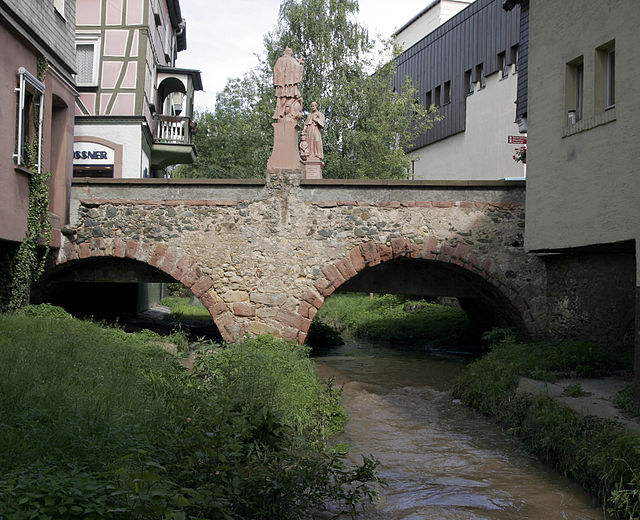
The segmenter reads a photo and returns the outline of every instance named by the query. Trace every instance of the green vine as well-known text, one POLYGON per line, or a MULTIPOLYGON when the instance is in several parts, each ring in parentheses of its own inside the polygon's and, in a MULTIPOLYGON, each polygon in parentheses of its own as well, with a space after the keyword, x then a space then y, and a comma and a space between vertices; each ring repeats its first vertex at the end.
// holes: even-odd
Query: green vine
MULTIPOLYGON (((39 147, 39 115, 41 104, 34 105, 34 134, 32 140, 25 145, 26 159, 26 167, 33 172, 28 181, 29 189, 29 204, 27 222, 26 236, 13 254, 9 253, 3 262, 9 272, 6 280, 4 281, 0 309, 4 311, 14 310, 29 303, 31 284, 43 273, 48 252, 51 233, 51 225, 49 213, 49 193, 47 182, 51 176, 50 172, 37 173, 37 164, 41 158, 41 151, 39 147), (37 247, 44 244, 44 250, 40 255, 37 247)), ((40 81, 44 82, 48 66, 48 59, 42 55, 37 62, 37 76, 40 81)))

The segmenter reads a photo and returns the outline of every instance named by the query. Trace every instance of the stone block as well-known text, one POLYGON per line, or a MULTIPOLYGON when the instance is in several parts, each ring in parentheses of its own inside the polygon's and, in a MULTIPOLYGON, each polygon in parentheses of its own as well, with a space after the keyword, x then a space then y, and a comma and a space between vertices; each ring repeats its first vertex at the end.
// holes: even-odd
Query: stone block
POLYGON ((252 321, 249 325, 249 331, 251 334, 258 335, 270 334, 271 335, 278 336, 279 332, 277 328, 271 326, 259 321, 252 321))
POLYGON ((335 264, 337 269, 345 280, 348 280, 358 274, 353 265, 349 258, 343 258, 335 264))
POLYGON ((186 272, 185 272, 180 279, 180 282, 187 287, 190 288, 196 283, 199 277, 198 276, 194 271, 190 270, 186 272))
POLYGON ((200 277, 198 281, 191 287, 191 289, 194 295, 199 298, 203 294, 210 289, 213 285, 213 281, 210 277, 205 275, 205 276, 200 277))
POLYGON ((315 281, 314 286, 323 297, 327 297, 332 294, 335 290, 333 284, 329 281, 325 279, 319 279, 315 281))
POLYGON ((159 267, 164 273, 170 274, 173 270, 175 266, 176 260, 176 254, 175 250, 167 250, 163 257, 162 261, 160 262, 159 267))
POLYGON ((242 302, 234 303, 232 304, 233 313, 237 316, 244 317, 254 317, 256 314, 256 309, 254 305, 250 303, 242 302))
POLYGON ((299 344, 304 344, 305 340, 306 340, 307 334, 300 331, 297 336, 297 340, 299 344))
POLYGON ((336 288, 343 284, 345 280, 338 270, 335 265, 330 264, 326 265, 321 269, 323 273, 332 285, 336 288))
POLYGON ((137 241, 131 240, 127 240, 126 242, 125 255, 127 258, 134 259, 139 245, 137 241))
POLYGON ((317 309, 314 307, 310 307, 308 314, 309 319, 313 320, 315 317, 317 313, 317 309))
POLYGON ((298 307, 298 312, 302 317, 309 318, 309 312, 311 308, 316 308, 312 307, 309 303, 303 301, 298 307))
POLYGON ((275 318, 275 317, 278 312, 278 308, 274 307, 265 307, 261 308, 257 308, 256 312, 256 316, 260 318, 275 318))
POLYGON ((292 313, 284 310, 280 310, 276 316, 276 320, 284 324, 302 331, 306 332, 311 324, 311 320, 303 317, 296 313, 292 313))
POLYGON ((349 254, 349 258, 354 269, 358 272, 362 271, 366 266, 365 260, 362 254, 360 247, 356 246, 356 247, 352 248, 349 254))
POLYGON ((369 241, 364 243, 360 246, 365 263, 367 265, 370 267, 380 264, 380 256, 377 248, 375 242, 369 241))
POLYGON ((376 245, 380 259, 381 262, 385 262, 390 261, 393 257, 393 249, 385 244, 376 244, 376 245))
POLYGON ((264 305, 278 307, 284 304, 286 300, 286 295, 279 293, 273 293, 251 292, 248 299, 252 302, 264 305))
POLYGON ((302 295, 302 299, 318 309, 320 308, 324 301, 324 298, 312 290, 308 290, 302 295))
POLYGON ((112 244, 112 248, 113 252, 112 253, 114 257, 124 258, 126 250, 126 246, 123 240, 119 238, 114 238, 112 244))
POLYGON ((233 291, 228 291, 222 295, 222 299, 226 302, 230 303, 245 302, 250 301, 250 293, 247 291, 241 291, 235 290, 233 291))
MULTIPOLYGON (((165 254, 168 248, 167 244, 161 243, 156 243, 153 249, 149 262, 150 265, 156 267, 159 265, 165 254)), ((120 240, 115 238, 114 242, 115 244, 115 240, 120 240)))
POLYGON ((79 244, 79 258, 81 259, 85 259, 90 257, 91 255, 90 247, 88 243, 86 242, 82 242, 84 243, 79 244))

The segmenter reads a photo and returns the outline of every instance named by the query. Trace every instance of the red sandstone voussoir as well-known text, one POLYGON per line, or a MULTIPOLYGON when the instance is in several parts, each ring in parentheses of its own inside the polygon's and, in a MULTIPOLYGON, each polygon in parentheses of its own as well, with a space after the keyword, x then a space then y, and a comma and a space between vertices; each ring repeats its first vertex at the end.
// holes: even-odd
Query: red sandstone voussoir
POLYGON ((303 301, 303 302, 300 303, 298 308, 298 312, 302 317, 309 318, 309 310, 316 307, 312 307, 309 303, 303 301))
POLYGON ((375 242, 369 241, 360 245, 365 264, 369 266, 369 267, 377 265, 380 263, 380 256, 377 249, 375 242))
POLYGON ((191 288, 197 281, 199 277, 196 272, 192 271, 194 270, 190 270, 186 272, 185 272, 179 280, 182 284, 189 288, 191 288))
POLYGON ((393 257, 393 251, 391 247, 386 245, 387 244, 376 244, 376 246, 378 253, 381 262, 386 262, 392 259, 393 257))
POLYGON ((203 294, 210 289, 213 285, 213 280, 208 276, 205 275, 200 277, 196 283, 191 287, 191 290, 195 296, 199 298, 203 294))
POLYGON ((308 317, 311 320, 313 320, 317 313, 318 312, 316 308, 312 306, 309 310, 308 317))
POLYGON ((236 323, 234 318, 231 312, 226 312, 214 318, 215 322, 222 336, 225 341, 232 342, 236 339, 238 339, 234 337, 234 327, 236 323))
POLYGON ((66 242, 64 248, 64 254, 66 258, 66 261, 69 261, 78 259, 78 254, 75 243, 70 242, 66 242))
POLYGON ((170 274, 173 270, 177 259, 176 256, 176 252, 173 250, 167 250, 158 266, 164 273, 170 274))
POLYGON ((114 238, 112 242, 112 256, 120 258, 124 258, 126 250, 126 245, 124 241, 120 238, 114 238))
POLYGON ((310 319, 302 317, 298 313, 294 313, 287 311, 283 309, 280 309, 277 314, 275 318, 278 321, 286 325, 294 328, 303 332, 307 331, 311 323, 310 319))
POLYGON ((138 247, 135 255, 135 259, 142 262, 148 262, 148 260, 150 256, 150 247, 148 244, 144 243, 140 243, 138 247))
POLYGON ((408 252, 412 249, 410 241, 401 237, 391 238, 391 246, 393 257, 406 256, 408 252))
POLYGON ((304 344, 305 340, 306 340, 307 334, 303 332, 300 331, 297 336, 297 340, 299 344, 304 344))
POLYGON ((85 259, 90 257, 91 255, 90 247, 88 243, 84 242, 79 244, 79 255, 78 255, 80 259, 85 259))
POLYGON ((162 260, 168 248, 167 244, 161 243, 156 243, 152 251, 151 258, 150 256, 149 264, 154 267, 157 267, 162 260))
POLYGON ((454 255, 461 260, 466 263, 469 261, 468 258, 471 251, 471 247, 467 244, 463 243, 459 243, 455 248, 454 255))
POLYGON ((214 318, 214 319, 229 311, 227 304, 221 301, 220 301, 207 308, 214 318))
POLYGON ((357 247, 352 248, 349 254, 349 258, 354 269, 358 272, 362 271, 366 266, 365 260, 362 254, 362 252, 359 246, 355 246, 357 247))
POLYGON ((211 293, 209 292, 204 292, 199 298, 200 302, 209 310, 215 303, 215 299, 211 293))
POLYGON ((324 301, 323 297, 311 290, 307 290, 302 296, 302 299, 318 309, 320 308, 324 301))
POLYGON ((325 298, 334 292, 335 289, 330 281, 321 278, 314 282, 314 286, 319 293, 325 298))
POLYGON ((353 277, 357 274, 357 272, 352 264, 351 260, 347 257, 342 259, 335 264, 338 269, 345 280, 348 280, 353 277))
POLYGON ((445 244, 442 244, 438 252, 438 257, 437 257, 439 261, 448 262, 451 260, 452 252, 453 254, 453 249, 449 246, 445 244))
POLYGON ((345 282, 344 277, 340 273, 336 266, 332 264, 329 264, 324 266, 321 270, 326 277, 333 286, 337 288, 345 282))
POLYGON ((126 240, 125 256, 128 258, 134 259, 136 254, 137 249, 139 244, 137 241, 131 240, 126 240))

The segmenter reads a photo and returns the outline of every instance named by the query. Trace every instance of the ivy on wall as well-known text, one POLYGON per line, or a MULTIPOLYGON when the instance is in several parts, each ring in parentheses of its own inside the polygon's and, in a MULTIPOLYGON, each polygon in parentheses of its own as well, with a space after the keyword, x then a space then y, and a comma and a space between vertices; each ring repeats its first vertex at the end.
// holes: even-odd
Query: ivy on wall
MULTIPOLYGON (((29 204, 27 222, 26 236, 17 248, 4 254, 4 258, 0 259, 0 278, 1 282, 0 305, 0 311, 11 311, 28 304, 32 282, 38 279, 44 270, 46 258, 48 254, 51 234, 51 223, 49 213, 49 193, 47 181, 51 176, 50 172, 37 173, 37 166, 41 156, 41 151, 39 145, 39 114, 42 104, 34 105, 34 134, 31 140, 25 147, 27 159, 26 164, 27 168, 35 173, 29 177, 29 204), (38 252, 38 245, 44 245, 44 251, 38 252)), ((44 83, 49 61, 42 55, 37 62, 37 78, 44 83)))

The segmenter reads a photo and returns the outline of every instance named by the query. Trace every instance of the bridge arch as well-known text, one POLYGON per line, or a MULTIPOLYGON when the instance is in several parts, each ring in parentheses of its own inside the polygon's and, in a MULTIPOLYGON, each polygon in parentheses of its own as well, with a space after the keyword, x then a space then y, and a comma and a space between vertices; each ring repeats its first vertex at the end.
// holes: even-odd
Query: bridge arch
MULTIPOLYGON (((316 279, 313 289, 306 290, 301 296, 296 319, 286 315, 282 321, 284 327, 298 327, 298 342, 304 342, 311 322, 326 298, 341 287, 350 285, 358 275, 365 274, 372 267, 394 264, 400 268, 419 263, 436 267, 455 276, 462 276, 473 282, 483 293, 482 298, 483 302, 491 302, 494 307, 501 307, 506 322, 527 336, 535 329, 534 318, 525 299, 520 294, 518 288, 511 283, 508 276, 492 258, 490 254, 481 254, 474 251, 473 247, 461 242, 451 244, 432 236, 419 243, 405 238, 395 238, 390 241, 390 245, 373 241, 368 241, 353 247, 340 259, 320 266, 322 276, 316 279)), ((475 310, 462 302, 463 309, 468 313, 475 310)))
POLYGON ((164 273, 177 282, 189 288, 210 313, 224 341, 236 341, 241 334, 234 316, 227 305, 217 294, 214 288, 214 280, 203 272, 193 257, 163 243, 147 243, 131 239, 109 238, 93 238, 88 241, 77 243, 67 240, 63 248, 59 250, 54 269, 48 270, 49 277, 62 269, 87 260, 105 258, 127 259, 145 264, 164 273))

